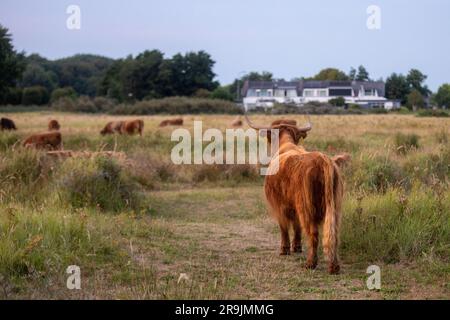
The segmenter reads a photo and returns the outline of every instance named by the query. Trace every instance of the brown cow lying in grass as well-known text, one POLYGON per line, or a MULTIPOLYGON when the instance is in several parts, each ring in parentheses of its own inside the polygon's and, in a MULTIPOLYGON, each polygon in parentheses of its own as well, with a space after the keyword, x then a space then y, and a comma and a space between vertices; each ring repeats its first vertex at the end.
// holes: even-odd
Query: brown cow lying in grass
POLYGON ((171 119, 163 120, 159 125, 159 127, 163 127, 171 125, 178 126, 184 125, 183 124, 183 119, 181 118, 174 118, 176 119, 171 119))
POLYGON ((60 130, 60 125, 58 121, 53 119, 49 121, 48 126, 48 130, 51 131, 56 131, 60 130))
POLYGON ((17 128, 13 120, 12 120, 8 118, 1 118, 0 121, 0 127, 1 131, 6 130, 17 130, 17 128))
POLYGON ((30 136, 23 141, 23 146, 28 147, 34 147, 38 149, 59 150, 62 148, 62 137, 60 132, 46 132, 48 133, 35 134, 30 136))
POLYGON ((278 221, 281 233, 281 255, 290 254, 290 249, 294 252, 301 252, 301 231, 307 236, 309 250, 306 264, 306 268, 312 269, 316 268, 318 262, 317 249, 319 241, 319 226, 323 223, 323 236, 322 241, 325 255, 328 259, 328 270, 331 275, 339 272, 338 248, 341 207, 343 195, 343 183, 339 168, 327 155, 319 152, 308 152, 302 147, 297 145, 301 138, 306 138, 308 132, 312 127, 310 123, 303 127, 298 127, 293 120, 276 120, 268 127, 257 127, 245 116, 248 124, 255 129, 267 129, 267 135, 270 144, 270 130, 279 129, 279 148, 269 166, 269 173, 272 169, 274 174, 265 176, 265 194, 273 215, 278 221), (292 247, 289 234, 291 227, 294 233, 292 247), (278 161, 278 171, 275 171, 276 165, 274 161, 278 161))
POLYGON ((143 120, 137 119, 136 120, 126 121, 115 121, 107 123, 107 125, 100 132, 102 135, 118 133, 121 134, 127 134, 132 135, 136 133, 140 133, 138 134, 142 136, 143 128, 144 128, 144 124, 143 120))

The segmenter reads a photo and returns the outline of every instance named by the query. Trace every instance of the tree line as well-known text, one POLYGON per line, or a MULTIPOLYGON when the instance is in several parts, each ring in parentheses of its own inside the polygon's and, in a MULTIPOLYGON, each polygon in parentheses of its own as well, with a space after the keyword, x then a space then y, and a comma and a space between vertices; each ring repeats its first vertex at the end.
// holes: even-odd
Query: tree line
MULTIPOLYGON (((12 37, 8 30, 0 25, 0 104, 22 105, 44 105, 64 97, 74 98, 78 96, 102 96, 121 102, 131 103, 136 101, 176 96, 219 99, 233 101, 241 99, 240 90, 245 80, 273 80, 273 74, 266 71, 248 73, 226 85, 220 85, 213 70, 215 62, 206 51, 190 52, 167 57, 159 50, 147 50, 135 56, 130 55, 123 59, 116 60, 101 56, 86 54, 80 54, 57 60, 49 60, 37 54, 26 55, 22 52, 17 52, 12 45, 12 37)), ((400 101, 411 108, 424 106, 426 101, 430 100, 436 105, 442 107, 450 107, 450 84, 443 84, 434 95, 425 84, 427 76, 417 69, 411 69, 407 75, 393 73, 386 78, 386 98, 400 101)), ((325 68, 312 77, 292 79, 365 81, 372 80, 364 65, 357 68, 351 68, 348 73, 335 68, 325 68)))

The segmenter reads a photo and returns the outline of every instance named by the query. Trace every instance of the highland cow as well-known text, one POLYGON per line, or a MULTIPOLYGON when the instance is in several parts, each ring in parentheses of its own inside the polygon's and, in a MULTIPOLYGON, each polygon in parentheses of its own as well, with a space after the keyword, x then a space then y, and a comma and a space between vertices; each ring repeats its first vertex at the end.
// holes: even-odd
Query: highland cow
POLYGON ((36 134, 32 135, 25 139, 23 143, 23 147, 33 147, 38 149, 57 150, 62 149, 62 137, 60 132, 46 132, 48 133, 36 134))
POLYGON ((144 124, 143 120, 139 119, 135 119, 137 120, 125 121, 123 122, 121 126, 120 131, 121 134, 125 134, 132 135, 138 132, 140 136, 142 136, 143 128, 144 128, 144 124))
POLYGON ((13 120, 12 120, 8 118, 1 118, 0 121, 0 127, 1 131, 6 130, 17 130, 17 128, 13 120))
POLYGON ((175 126, 179 126, 183 125, 183 119, 181 118, 174 118, 176 119, 171 119, 163 120, 159 125, 159 127, 163 127, 171 125, 175 126))
POLYGON ((123 121, 114 121, 106 124, 106 125, 100 132, 101 135, 112 134, 117 133, 121 134, 121 128, 123 124, 123 121))
POLYGON ((273 214, 278 222, 281 233, 281 255, 287 255, 291 252, 301 252, 301 232, 306 235, 309 249, 306 264, 306 268, 312 269, 316 268, 318 261, 317 251, 319 240, 319 226, 323 223, 323 248, 328 261, 328 270, 331 275, 339 272, 338 248, 341 207, 343 195, 343 184, 339 168, 328 156, 319 152, 308 152, 302 147, 298 145, 300 139, 305 138, 312 127, 310 123, 303 127, 298 127, 294 120, 281 120, 275 121, 268 127, 257 127, 245 116, 247 122, 253 129, 266 129, 269 142, 271 130, 278 129, 279 136, 279 147, 269 166, 269 172, 274 165, 274 161, 278 161, 278 170, 275 174, 266 176, 264 186, 266 198, 273 214), (294 234, 292 244, 289 233, 291 226, 294 234))
POLYGON ((56 131, 60 130, 60 125, 58 121, 53 119, 49 121, 48 126, 48 130, 51 131, 56 131))

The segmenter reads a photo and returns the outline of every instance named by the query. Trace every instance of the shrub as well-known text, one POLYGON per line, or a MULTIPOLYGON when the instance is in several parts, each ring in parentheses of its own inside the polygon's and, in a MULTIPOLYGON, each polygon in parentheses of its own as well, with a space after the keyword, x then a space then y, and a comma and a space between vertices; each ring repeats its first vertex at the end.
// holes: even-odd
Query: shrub
POLYGON ((71 99, 75 99, 77 96, 77 94, 75 90, 71 87, 65 87, 63 88, 58 88, 52 91, 51 98, 50 100, 52 103, 60 99, 61 98, 66 97, 71 99))
POLYGON ((421 256, 437 255, 444 258, 448 257, 449 251, 448 243, 450 231, 449 217, 450 209, 447 205, 442 203, 442 198, 447 195, 437 195, 432 189, 417 187, 407 194, 397 189, 390 189, 383 195, 373 194, 358 198, 354 197, 345 202, 341 236, 341 249, 344 254, 355 255, 368 262, 382 261, 388 263, 413 260, 421 256), (437 207, 442 209, 438 215, 437 207))
POLYGON ((15 199, 20 201, 24 199, 31 200, 36 199, 40 190, 42 192, 41 183, 50 177, 52 169, 52 160, 45 156, 43 153, 28 149, 19 149, 13 152, 8 152, 5 157, 0 158, 0 199, 7 200, 11 200, 15 199))
POLYGON ((22 101, 22 89, 18 87, 13 87, 15 88, 8 88, 8 89, 4 95, 0 97, 0 103, 14 105, 20 105, 22 101))
POLYGON ((131 105, 127 105, 121 104, 114 108, 110 113, 115 114, 127 114, 140 115, 165 113, 170 114, 188 114, 211 113, 234 114, 242 113, 242 109, 232 102, 222 100, 214 99, 189 98, 183 97, 169 97, 171 98, 155 99, 141 101, 131 105))
POLYGON ((374 191, 384 193, 388 188, 397 186, 404 187, 408 187, 410 182, 401 167, 395 162, 388 158, 380 157, 376 157, 364 156, 366 157, 356 158, 352 161, 352 164, 345 169, 345 176, 348 183, 355 190, 361 190, 370 192, 374 191))
POLYGON ((342 97, 338 97, 336 98, 330 99, 329 102, 331 105, 336 106, 344 106, 345 104, 345 99, 342 97))
POLYGON ((234 100, 234 97, 230 92, 227 87, 218 87, 212 92, 210 97, 213 99, 219 99, 223 100, 232 101, 234 100))
POLYGON ((23 89, 22 98, 22 104, 27 106, 32 105, 42 105, 48 103, 49 99, 49 95, 47 90, 45 87, 39 86, 35 86, 31 87, 27 87, 23 89))
POLYGON ((420 148, 419 147, 419 136, 415 134, 407 134, 397 133, 395 137, 395 142, 396 152, 399 154, 405 154, 411 150, 420 148))
POLYGON ((421 109, 417 114, 418 117, 449 117, 450 115, 449 113, 443 110, 425 109, 421 109))
POLYGON ((68 202, 73 208, 86 207, 97 207, 105 211, 112 211, 119 212, 125 209, 139 210, 141 199, 136 185, 131 183, 127 177, 122 173, 122 169, 113 159, 101 157, 98 158, 85 160, 75 159, 76 161, 67 160, 62 168, 62 176, 59 181, 59 194, 61 199, 68 202))
POLYGON ((54 109, 60 111, 73 112, 96 113, 103 112, 107 112, 113 109, 116 104, 115 101, 104 97, 99 97, 93 98, 86 96, 82 96, 78 98, 74 99, 66 96, 67 97, 62 97, 53 102, 51 106, 54 109))

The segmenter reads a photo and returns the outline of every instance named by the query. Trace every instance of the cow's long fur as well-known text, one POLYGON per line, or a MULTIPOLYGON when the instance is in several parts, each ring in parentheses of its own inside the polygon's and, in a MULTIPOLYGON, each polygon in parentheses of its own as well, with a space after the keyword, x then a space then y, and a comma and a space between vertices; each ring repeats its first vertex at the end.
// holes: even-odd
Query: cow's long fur
POLYGON ((174 118, 176 119, 171 119, 163 120, 159 125, 159 127, 165 127, 171 125, 175 126, 179 126, 183 125, 183 119, 181 118, 174 118))
POLYGON ((107 123, 107 125, 102 129, 100 133, 103 135, 108 134, 113 134, 115 133, 132 135, 136 133, 137 133, 142 136, 143 128, 144 128, 144 124, 143 120, 139 119, 135 119, 137 120, 121 121, 115 121, 107 123))
POLYGON ((291 126, 283 126, 283 124, 296 124, 291 120, 279 120, 272 123, 272 128, 279 128, 279 148, 277 153, 269 166, 269 172, 275 161, 279 161, 279 168, 277 173, 273 175, 267 175, 265 179, 265 194, 272 212, 279 224, 281 233, 281 254, 289 254, 291 249, 294 252, 301 252, 301 231, 306 235, 309 249, 306 268, 315 268, 318 261, 317 254, 319 227, 323 223, 323 234, 322 239, 324 251, 329 263, 328 271, 333 274, 339 272, 338 248, 340 219, 343 194, 343 184, 340 173, 339 168, 332 159, 320 152, 308 152, 302 147, 297 145, 300 139, 306 137, 306 133, 291 126), (289 234, 291 227, 294 233, 292 247, 289 234))
POLYGON ((23 143, 23 146, 28 147, 34 147, 40 149, 58 150, 62 149, 62 137, 60 132, 49 132, 38 134, 34 134, 26 138, 23 143))
POLYGON ((13 120, 12 120, 8 118, 1 118, 0 121, 0 127, 1 131, 6 130, 17 130, 17 128, 13 120))
POLYGON ((137 120, 124 121, 121 126, 120 131, 123 134, 127 134, 132 135, 136 133, 139 133, 140 136, 142 136, 143 128, 144 128, 144 124, 143 120, 139 119, 135 119, 137 120))
POLYGON ((60 125, 58 121, 54 119, 53 119, 49 121, 48 126, 48 130, 51 131, 56 131, 60 130, 60 125))

